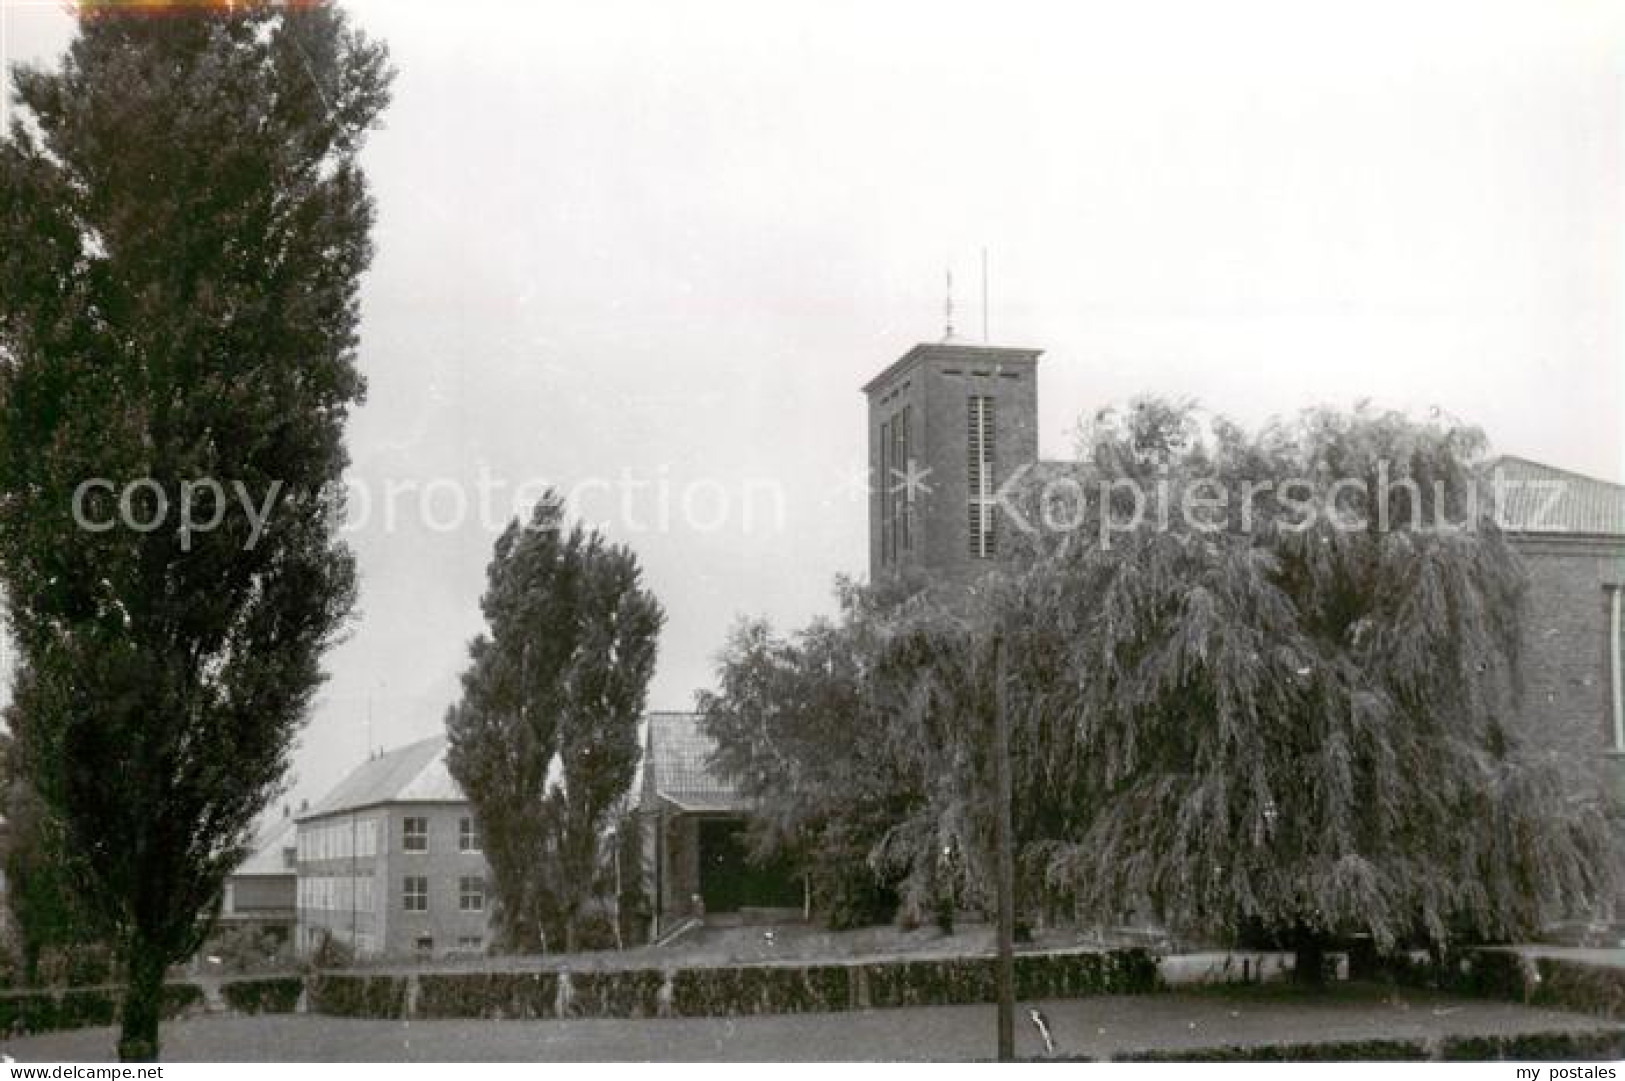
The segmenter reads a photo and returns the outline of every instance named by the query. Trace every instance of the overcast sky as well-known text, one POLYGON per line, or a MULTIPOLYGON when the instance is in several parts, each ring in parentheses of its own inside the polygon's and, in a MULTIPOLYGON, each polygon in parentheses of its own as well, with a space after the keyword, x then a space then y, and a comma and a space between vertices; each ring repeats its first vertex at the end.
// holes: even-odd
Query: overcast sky
MULTIPOLYGON (((302 741, 294 795, 315 799, 364 757, 368 743, 390 747, 435 732, 456 691, 497 522, 437 530, 458 509, 450 489, 599 481, 581 507, 636 550, 669 616, 650 705, 686 709, 736 616, 760 613, 789 628, 829 609, 833 576, 865 572, 863 382, 915 342, 942 335, 945 266, 957 270, 961 329, 980 336, 979 250, 990 249, 993 340, 1041 348, 1041 446, 1046 457, 1069 455, 1077 417, 1141 391, 1186 395, 1248 423, 1321 402, 1439 406, 1485 427, 1498 449, 1616 480, 1622 479, 1625 27, 1613 0, 1511 3, 855 3, 377 2, 348 3, 361 27, 388 43, 399 71, 394 103, 365 156, 379 205, 378 257, 365 285, 362 361, 372 392, 349 429, 353 482, 372 494, 371 524, 352 534, 362 573, 360 612, 302 741), (396 488, 396 527, 381 521, 388 486, 396 488)), ((73 30, 58 4, 1 0, 6 59, 49 60, 73 30)))

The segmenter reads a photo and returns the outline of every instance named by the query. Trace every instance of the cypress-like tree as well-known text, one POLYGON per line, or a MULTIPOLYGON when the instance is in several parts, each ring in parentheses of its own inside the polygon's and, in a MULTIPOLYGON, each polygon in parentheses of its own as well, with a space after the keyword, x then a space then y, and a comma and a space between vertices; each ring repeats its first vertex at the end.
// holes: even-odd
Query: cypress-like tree
POLYGON ((475 808, 495 882, 496 910, 505 946, 530 953, 548 942, 575 949, 583 916, 600 885, 601 841, 632 781, 640 755, 638 732, 665 614, 645 586, 635 554, 578 524, 567 526, 562 500, 548 492, 526 523, 512 522, 496 542, 482 607, 490 632, 473 640, 461 700, 448 711, 449 767, 475 808))
POLYGON ((345 418, 365 389, 356 365, 359 277, 370 259, 373 210, 356 154, 389 95, 386 56, 327 5, 248 2, 230 5, 83 5, 77 35, 58 69, 16 72, 17 116, 0 149, 0 569, 24 671, 13 710, 23 771, 90 879, 84 900, 113 932, 126 972, 119 1054, 127 1060, 156 1057, 164 970, 194 952, 218 907, 224 878, 245 853, 255 822, 283 779, 293 739, 321 677, 318 661, 353 603, 353 559, 336 537, 345 418))

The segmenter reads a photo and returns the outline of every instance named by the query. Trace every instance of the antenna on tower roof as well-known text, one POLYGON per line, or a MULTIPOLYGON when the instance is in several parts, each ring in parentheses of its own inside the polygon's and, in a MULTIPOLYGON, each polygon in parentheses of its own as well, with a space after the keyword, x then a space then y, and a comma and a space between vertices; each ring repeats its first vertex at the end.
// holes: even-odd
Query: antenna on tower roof
POLYGON ((946 269, 945 327, 943 342, 950 342, 954 340, 955 334, 953 321, 954 315, 953 288, 953 276, 951 267, 946 269))
POLYGON ((981 249, 982 321, 982 336, 984 345, 990 344, 988 317, 988 293, 989 289, 988 252, 985 246, 981 249))

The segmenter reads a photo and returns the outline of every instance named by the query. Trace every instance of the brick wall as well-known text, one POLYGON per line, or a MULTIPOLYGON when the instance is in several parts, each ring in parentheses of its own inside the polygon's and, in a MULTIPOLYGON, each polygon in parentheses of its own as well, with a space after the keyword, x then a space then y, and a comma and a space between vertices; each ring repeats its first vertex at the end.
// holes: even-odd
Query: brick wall
POLYGON ((1523 681, 1523 732, 1530 741, 1595 760, 1613 750, 1608 587, 1625 582, 1625 541, 1604 541, 1587 538, 1516 536, 1513 543, 1523 561, 1528 583, 1520 664, 1523 681))
POLYGON ((386 808, 388 844, 381 853, 379 894, 384 908, 383 951, 394 957, 420 952, 419 941, 431 941, 430 953, 440 954, 473 948, 460 945, 461 940, 479 938, 482 948, 489 945, 491 902, 488 865, 482 853, 459 852, 459 821, 473 814, 467 803, 423 804, 392 804, 386 808), (483 912, 464 912, 459 909, 459 879, 465 876, 478 876, 487 882, 483 912), (428 852, 406 852, 404 842, 404 822, 408 816, 428 819, 428 852), (405 911, 404 885, 407 876, 420 876, 428 879, 428 911, 405 911))
MULTIPOLYGON (((1625 808, 1625 757, 1614 747, 1609 589, 1625 583, 1625 539, 1515 535, 1512 541, 1523 562, 1527 579, 1520 670, 1523 682, 1522 735, 1530 745, 1556 749, 1572 757, 1580 773, 1579 783, 1600 784, 1620 808, 1625 808)), ((1625 920, 1625 896, 1613 901, 1613 919, 1625 920)), ((1625 863, 1625 820, 1622 816, 1620 830, 1621 859, 1625 863)))

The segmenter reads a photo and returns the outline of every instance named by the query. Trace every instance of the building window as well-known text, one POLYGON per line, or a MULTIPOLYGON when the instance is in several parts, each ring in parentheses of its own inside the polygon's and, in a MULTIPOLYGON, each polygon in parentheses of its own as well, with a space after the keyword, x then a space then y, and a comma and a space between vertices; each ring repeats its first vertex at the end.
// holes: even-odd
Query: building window
POLYGON ((483 879, 477 876, 464 876, 459 879, 459 910, 465 912, 479 912, 484 911, 485 892, 483 879))
POLYGON ((424 935, 416 938, 414 942, 414 946, 417 951, 421 953, 432 953, 434 946, 434 941, 432 936, 424 935))
POLYGON ((971 557, 981 559, 993 558, 996 550, 994 482, 996 463, 996 422, 995 399, 988 395, 973 395, 968 398, 967 430, 968 438, 967 490, 968 494, 968 550, 971 557))
POLYGON ((1625 753, 1625 625, 1621 623, 1625 604, 1625 586, 1614 585, 1607 588, 1609 615, 1609 640, 1608 644, 1610 673, 1611 733, 1612 749, 1619 753, 1625 753))
POLYGON ((403 910, 410 912, 428 912, 428 879, 424 876, 406 876, 403 880, 403 910))
POLYGON ((424 817, 405 817, 403 824, 403 851, 411 853, 425 853, 429 851, 428 826, 428 819, 424 817))
POLYGON ((483 949, 483 938, 479 936, 460 936, 458 939, 458 948, 462 950, 470 950, 477 951, 483 949))
POLYGON ((466 853, 477 853, 482 851, 483 845, 483 840, 476 821, 473 817, 464 816, 459 820, 459 851, 466 853))

